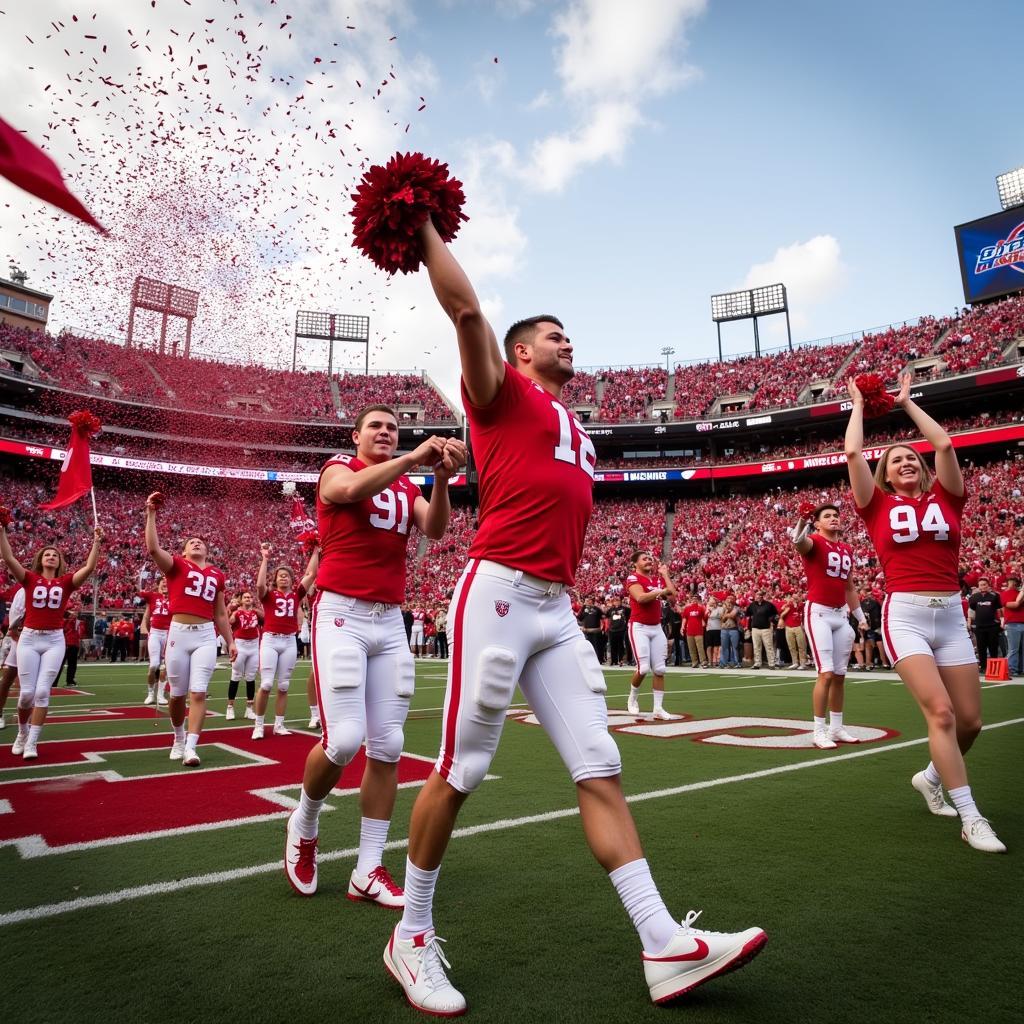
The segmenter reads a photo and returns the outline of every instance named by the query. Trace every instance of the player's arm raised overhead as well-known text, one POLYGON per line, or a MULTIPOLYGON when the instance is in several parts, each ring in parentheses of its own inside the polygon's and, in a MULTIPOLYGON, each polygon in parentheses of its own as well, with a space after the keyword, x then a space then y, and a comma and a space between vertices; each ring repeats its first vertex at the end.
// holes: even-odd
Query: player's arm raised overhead
POLYGON ((0 522, 0 554, 10 570, 16 582, 20 584, 25 580, 26 570, 18 560, 14 554, 10 546, 6 531, 6 527, 0 522))
POLYGON ((845 435, 845 449, 851 486, 856 504, 861 509, 869 505, 874 495, 875 485, 871 471, 863 455, 864 431, 863 427, 864 405, 863 396, 852 377, 847 384, 852 401, 852 407, 845 435))
POLYGON ((272 552, 272 545, 268 542, 262 542, 260 545, 261 561, 258 571, 256 584, 258 600, 262 601, 268 592, 267 581, 268 563, 269 557, 272 552))
POLYGON ((936 476, 944 489, 950 494, 958 497, 964 495, 964 482, 956 453, 950 436, 942 426, 911 400, 909 392, 914 378, 910 373, 900 374, 900 389, 895 401, 909 416, 935 451, 935 468, 936 476))
POLYGON ((77 589, 86 582, 96 569, 98 562, 101 544, 105 534, 101 527, 95 526, 93 543, 86 561, 83 566, 76 570, 72 577, 72 586, 77 589))
POLYGON ((320 548, 317 542, 313 548, 304 573, 301 580, 301 585, 307 593, 315 581, 318 571, 320 556, 320 548))
POLYGON ((810 520, 805 520, 802 516, 798 516, 796 522, 789 532, 792 543, 798 552, 804 555, 809 554, 813 548, 813 542, 810 536, 812 524, 810 520))
POLYGON ((166 575, 172 568, 174 561, 172 554, 161 547, 158 536, 156 524, 156 514, 160 498, 159 492, 154 492, 147 497, 145 509, 146 513, 145 540, 146 547, 158 568, 166 575))
POLYGON ((467 461, 467 450, 465 444, 457 439, 448 439, 445 444, 442 458, 434 468, 434 485, 429 503, 422 495, 416 498, 413 513, 414 521, 417 529, 431 539, 440 539, 446 531, 450 516, 450 506, 448 486, 450 479, 457 474, 467 461))
POLYGON ((460 354, 463 381, 470 400, 476 406, 485 407, 493 401, 504 380, 505 362, 493 331, 482 312, 479 301, 466 274, 438 233, 430 219, 418 230, 423 256, 434 292, 442 308, 455 325, 460 354))
POLYGON ((433 435, 411 452, 377 464, 367 466, 357 472, 340 463, 329 466, 323 473, 319 486, 319 492, 321 500, 337 504, 347 504, 363 500, 379 493, 404 474, 413 472, 419 465, 434 467, 442 458, 445 446, 445 438, 433 435))

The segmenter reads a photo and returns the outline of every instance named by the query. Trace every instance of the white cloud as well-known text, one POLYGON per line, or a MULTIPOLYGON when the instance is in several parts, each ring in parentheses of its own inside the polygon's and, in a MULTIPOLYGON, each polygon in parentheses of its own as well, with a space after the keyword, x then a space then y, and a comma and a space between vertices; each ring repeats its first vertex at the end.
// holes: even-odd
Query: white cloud
POLYGON ((799 242, 778 248, 770 260, 751 266, 741 287, 749 288, 778 283, 786 285, 793 326, 802 327, 808 323, 807 308, 826 300, 845 285, 848 267, 843 263, 839 241, 833 235, 818 235, 805 242, 799 242))

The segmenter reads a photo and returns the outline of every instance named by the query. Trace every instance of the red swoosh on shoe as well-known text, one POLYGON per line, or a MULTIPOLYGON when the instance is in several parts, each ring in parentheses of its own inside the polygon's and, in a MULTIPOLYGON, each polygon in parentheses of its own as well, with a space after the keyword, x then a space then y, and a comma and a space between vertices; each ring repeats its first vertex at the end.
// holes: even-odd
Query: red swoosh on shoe
POLYGON ((371 892, 369 888, 364 889, 357 885, 356 883, 352 882, 352 886, 361 894, 368 899, 374 899, 381 893, 379 888, 371 892))
POLYGON ((645 953, 643 957, 647 962, 662 963, 685 961, 700 960, 706 958, 709 952, 709 947, 703 940, 696 938, 694 940, 697 945, 695 950, 689 953, 676 955, 669 957, 655 957, 649 956, 645 953))

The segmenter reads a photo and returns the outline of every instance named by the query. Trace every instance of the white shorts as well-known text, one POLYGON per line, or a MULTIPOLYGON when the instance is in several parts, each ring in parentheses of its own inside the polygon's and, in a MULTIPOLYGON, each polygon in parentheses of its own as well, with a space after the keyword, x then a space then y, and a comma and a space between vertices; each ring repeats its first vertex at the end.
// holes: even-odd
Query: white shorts
POLYGON ((631 621, 628 625, 630 643, 638 671, 643 675, 650 671, 657 675, 664 675, 666 669, 667 647, 667 638, 660 625, 650 625, 631 621))
POLYGON ((62 629, 38 630, 24 627, 18 640, 19 695, 18 706, 23 709, 29 707, 48 707, 53 685, 62 665, 67 643, 62 629))
POLYGON ((621 771, 620 753, 608 729, 605 680, 592 645, 581 634, 564 585, 546 582, 493 562, 471 559, 455 589, 448 619, 452 642, 443 720, 441 749, 435 767, 441 777, 460 792, 471 793, 484 779, 496 750, 517 683, 575 781, 618 775, 621 771))
POLYGON ((217 660, 217 637, 213 622, 189 624, 172 621, 168 631, 168 640, 166 654, 166 671, 172 697, 181 697, 189 692, 206 694, 217 660))
MULTIPOLYGON (((343 766, 353 759, 365 739, 367 757, 386 763, 398 762, 404 742, 404 726, 415 685, 415 663, 407 643, 402 615, 398 605, 369 602, 327 591, 319 591, 314 604, 312 642, 314 678, 323 732, 321 742, 328 760, 343 766)), ((294 655, 295 637, 288 637, 294 655)))
POLYGON ((838 676, 846 676, 856 633, 849 624, 847 607, 835 608, 812 602, 804 602, 804 624, 816 670, 819 674, 828 673, 838 676))
POLYGON ((152 669, 158 669, 163 660, 167 645, 168 635, 168 630, 151 629, 149 635, 147 646, 149 661, 149 667, 152 669))
POLYGON ((410 637, 410 643, 415 646, 423 646, 424 642, 424 632, 423 623, 412 625, 410 637))
POLYGON ((260 656, 260 639, 236 639, 235 644, 237 651, 237 655, 231 667, 231 681, 238 681, 243 680, 247 681, 254 681, 259 666, 260 656))
POLYGON ((977 660, 959 594, 946 597, 929 597, 904 593, 887 595, 883 603, 882 618, 883 645, 891 664, 895 666, 899 660, 915 654, 923 654, 933 657, 937 665, 950 666, 976 664, 977 660))
POLYGON ((296 634, 264 633, 260 641, 259 654, 259 666, 261 681, 261 689, 268 692, 272 689, 276 678, 279 693, 286 693, 289 689, 291 677, 297 658, 296 634))
POLYGON ((18 665, 17 656, 17 641, 8 633, 0 646, 0 667, 17 669, 18 665))

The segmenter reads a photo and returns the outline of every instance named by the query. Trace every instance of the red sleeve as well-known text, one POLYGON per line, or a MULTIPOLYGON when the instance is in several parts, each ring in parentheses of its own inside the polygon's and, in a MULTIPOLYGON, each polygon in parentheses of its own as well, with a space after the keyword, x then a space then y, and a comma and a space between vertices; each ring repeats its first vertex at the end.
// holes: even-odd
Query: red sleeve
POLYGON ((526 388, 533 386, 529 379, 506 363, 504 378, 495 397, 488 406, 477 406, 470 401, 464 383, 460 377, 460 389, 467 411, 472 411, 471 419, 483 424, 490 424, 505 417, 519 403, 526 388))

